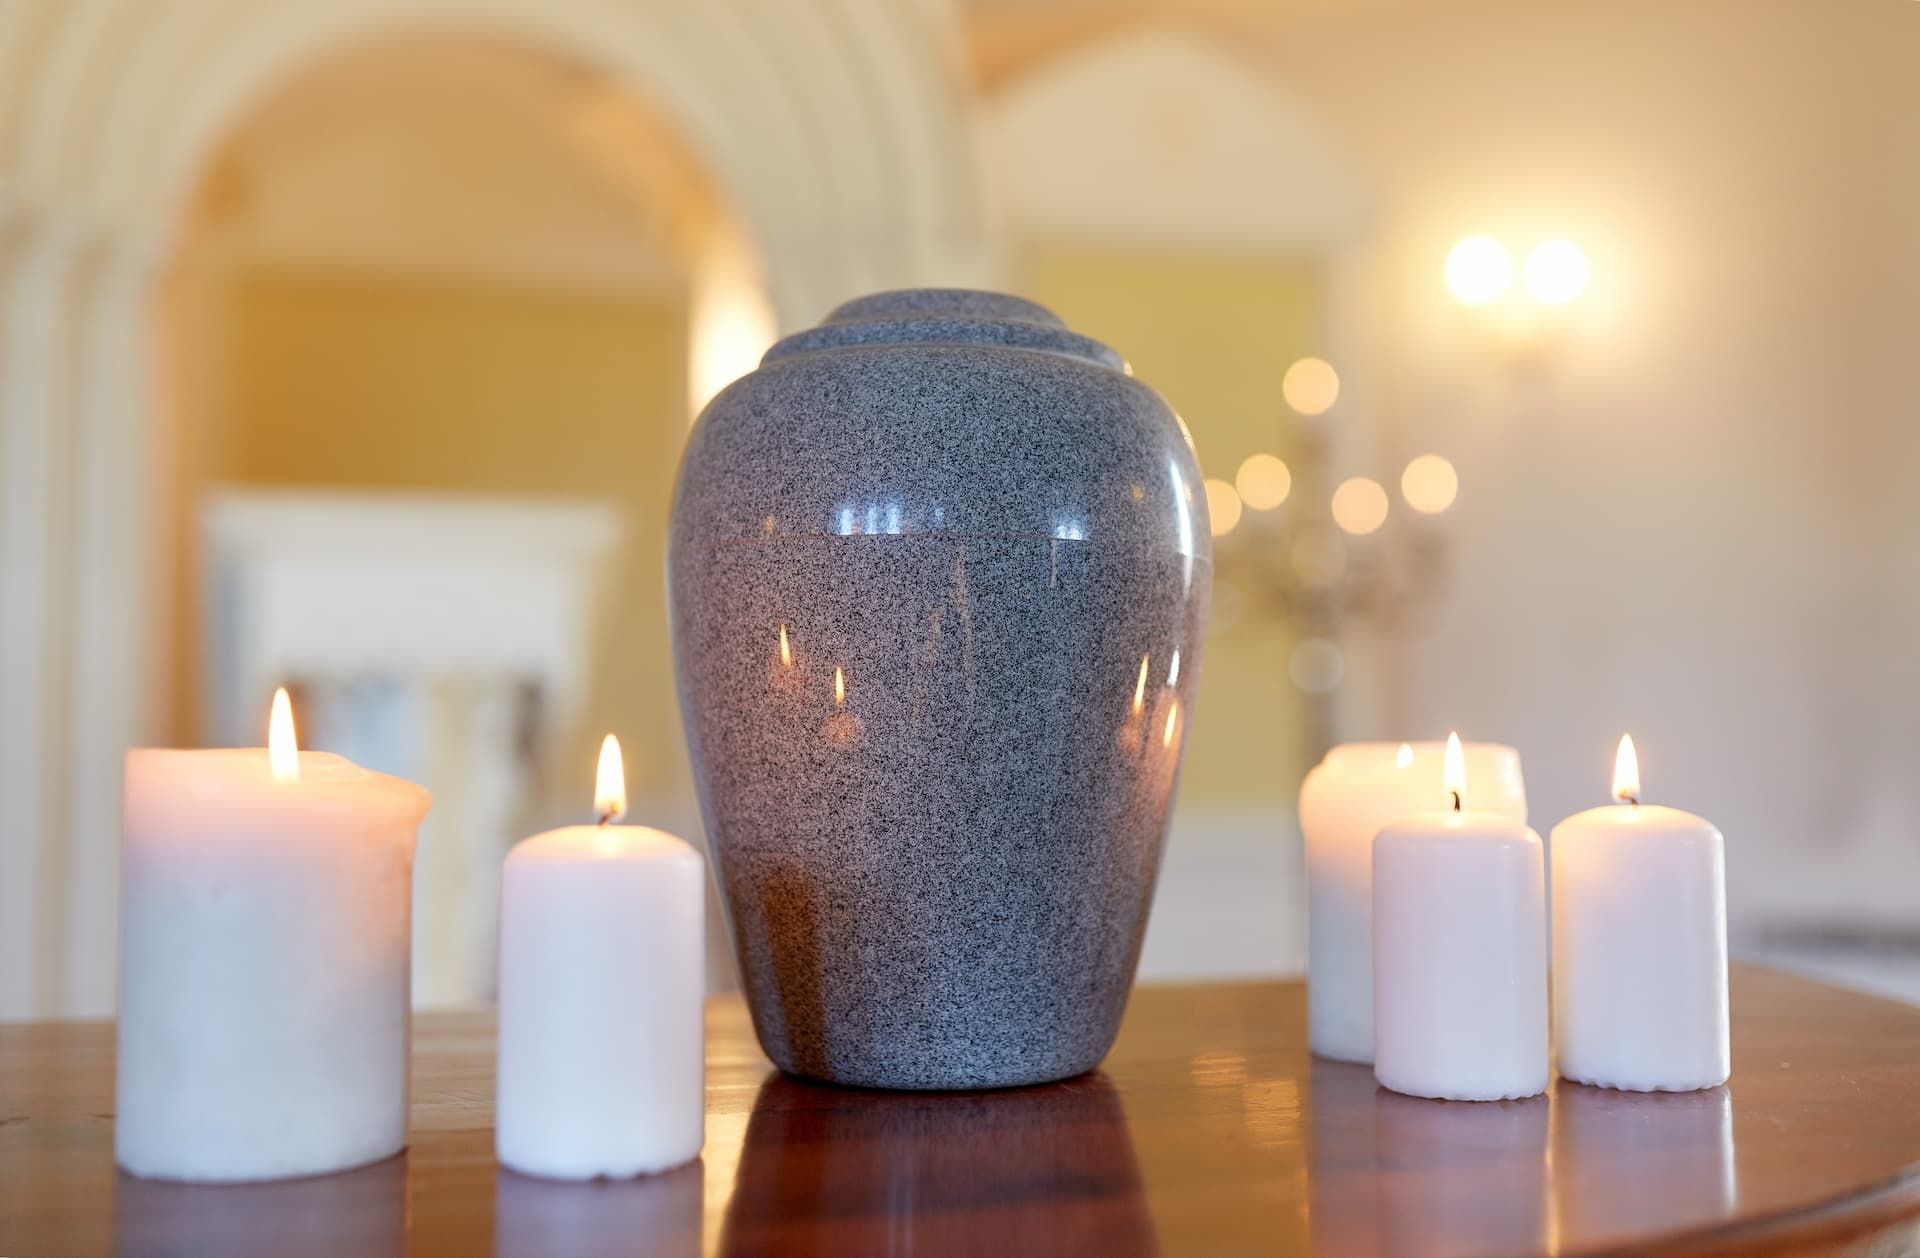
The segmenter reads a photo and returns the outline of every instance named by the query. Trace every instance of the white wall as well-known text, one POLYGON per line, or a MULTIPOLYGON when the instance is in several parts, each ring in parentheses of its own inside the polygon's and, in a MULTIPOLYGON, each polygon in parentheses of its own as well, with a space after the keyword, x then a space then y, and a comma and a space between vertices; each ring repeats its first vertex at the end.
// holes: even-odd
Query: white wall
POLYGON ((1406 646, 1399 698, 1353 719, 1351 734, 1460 729, 1522 746, 1539 828, 1604 797, 1613 739, 1626 728, 1639 740, 1649 796, 1706 813, 1727 832, 1735 930, 1806 918, 1882 927, 1914 923, 1920 905, 1920 581, 1920 3, 1594 2, 1439 5, 1356 18, 1294 19, 1261 29, 1272 66, 1346 140, 1381 192, 1380 235, 1347 262, 1343 323, 1353 342, 1345 372, 1387 453, 1448 452, 1462 472, 1451 592, 1436 622, 1406 646), (1562 233, 1584 245, 1595 270, 1589 298, 1524 345, 1444 298, 1439 267, 1452 239, 1487 230, 1520 247, 1562 233))

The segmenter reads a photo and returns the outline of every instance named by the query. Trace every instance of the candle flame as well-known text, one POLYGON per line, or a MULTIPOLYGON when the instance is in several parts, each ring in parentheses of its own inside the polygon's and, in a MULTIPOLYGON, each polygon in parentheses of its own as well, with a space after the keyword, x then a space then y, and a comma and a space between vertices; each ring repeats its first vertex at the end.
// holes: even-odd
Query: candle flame
POLYGON ((627 809, 627 796, 622 753, 616 737, 610 732, 603 741, 599 756, 596 775, 595 808, 600 825, 605 825, 623 818, 627 809))
POLYGON ((1396 768, 1406 768, 1413 762, 1414 754, 1411 744, 1403 742, 1399 746, 1396 758, 1396 768))
POLYGON ((1457 732, 1450 732, 1446 745, 1444 765, 1444 787, 1450 795, 1453 811, 1460 812, 1466 787, 1466 777, 1463 752, 1457 732))
POLYGON ((1171 747, 1173 742, 1179 713, 1179 703, 1177 698, 1170 704, 1163 732, 1163 747, 1171 747))
POLYGON ((834 701, 836 706, 844 706, 846 699, 846 690, 843 667, 836 665, 834 683, 834 701))
POLYGON ((1613 796, 1618 802, 1637 803, 1641 791, 1639 769, 1636 750, 1629 734, 1623 734, 1618 746, 1613 779, 1613 796))
POLYGON ((778 636, 778 644, 780 659, 783 666, 791 668, 793 662, 787 627, 783 622, 779 627, 778 636))
POLYGON ((1132 700, 1132 711, 1136 716, 1143 711, 1145 690, 1149 666, 1150 654, 1143 654, 1139 668, 1132 700))
POLYGON ((1180 673, 1181 661, 1181 653, 1177 646, 1172 652, 1167 683, 1169 687, 1177 685, 1180 673))
POLYGON ((276 689, 271 705, 268 734, 268 748, 270 768, 274 780, 281 782, 297 782, 300 777, 299 754, 289 695, 284 686, 276 689))

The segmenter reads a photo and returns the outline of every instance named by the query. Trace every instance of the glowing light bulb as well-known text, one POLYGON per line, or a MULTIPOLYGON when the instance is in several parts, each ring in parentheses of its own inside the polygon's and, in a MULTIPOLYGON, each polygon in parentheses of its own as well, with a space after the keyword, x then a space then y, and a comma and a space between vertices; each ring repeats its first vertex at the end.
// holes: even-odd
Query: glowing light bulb
POLYGON ((1211 531, 1213 536, 1222 536, 1230 532, 1240 521, 1242 513, 1242 502, 1234 486, 1223 480, 1210 478, 1205 481, 1205 487, 1211 531))
POLYGON ((596 775, 595 810, 600 824, 605 825, 620 820, 627 811, 627 797, 622 752, 616 737, 610 732, 603 741, 598 760, 596 775))
POLYGON ((1291 490, 1291 473, 1284 461, 1272 454, 1262 452, 1249 456, 1239 467, 1234 484, 1239 496, 1246 506, 1258 510, 1272 510, 1285 502, 1291 490))
POLYGON ((271 705, 268 735, 268 749, 270 770, 274 780, 281 782, 297 782, 300 778, 299 754, 289 695, 284 686, 276 689, 271 705))
POLYGON ((1403 472, 1401 482, 1403 497, 1412 509, 1423 514, 1438 514, 1447 510, 1456 500, 1459 486, 1458 476, 1452 464, 1442 456, 1429 454, 1419 456, 1409 462, 1403 472))
POLYGON ((1326 360, 1315 357, 1304 357, 1293 362, 1282 376, 1282 394, 1289 407, 1303 416, 1318 416, 1330 409, 1336 402, 1340 391, 1339 374, 1326 360))
POLYGON ((1357 536, 1369 535, 1379 529, 1386 520, 1389 510, 1389 501, 1385 491, 1376 481, 1361 476, 1344 481, 1335 491, 1331 505, 1334 520, 1344 531, 1357 536))
POLYGON ((1530 253, 1523 270, 1523 281, 1530 294, 1544 306, 1562 306, 1576 300, 1586 289, 1590 276, 1588 263, 1582 251, 1569 240, 1556 239, 1543 242, 1530 253))
POLYGON ((1448 254, 1444 268, 1445 283, 1458 301, 1471 306, 1485 306, 1504 294, 1511 283, 1511 264, 1505 248, 1495 239, 1486 235, 1473 235, 1459 241, 1448 254))
POLYGON ((1639 769, 1636 750, 1630 735, 1623 734, 1618 746, 1613 779, 1613 797, 1620 802, 1637 804, 1641 790, 1639 769))

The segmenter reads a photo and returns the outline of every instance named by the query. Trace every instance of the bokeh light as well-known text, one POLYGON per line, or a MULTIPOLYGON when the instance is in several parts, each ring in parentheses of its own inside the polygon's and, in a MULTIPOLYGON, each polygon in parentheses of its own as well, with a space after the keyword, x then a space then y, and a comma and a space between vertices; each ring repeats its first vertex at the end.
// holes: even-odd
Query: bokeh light
POLYGON ((1306 357, 1297 360, 1288 367, 1282 379, 1283 398, 1293 410, 1304 416, 1316 416, 1324 413, 1336 403, 1340 389, 1339 376, 1331 364, 1320 358, 1306 357))
POLYGON ((1437 514, 1445 511, 1456 501, 1459 485, 1457 473, 1450 461, 1439 455, 1427 454, 1416 457, 1408 463, 1401 477, 1402 494, 1409 507, 1423 514, 1437 514))
POLYGON ((1216 478, 1209 478, 1204 482, 1212 535, 1222 536, 1230 532, 1238 523, 1242 514, 1242 500, 1232 484, 1216 478))
POLYGON ((1337 644, 1327 639, 1314 637, 1302 640, 1290 654, 1288 669, 1290 678, 1298 689, 1311 694, 1324 694, 1338 688, 1344 676, 1344 655, 1337 644))
POLYGON ((1489 235, 1474 235, 1463 239, 1454 246, 1446 260, 1444 270, 1446 285, 1456 298, 1467 305, 1478 306, 1489 304, 1504 294, 1511 282, 1511 264, 1505 248, 1489 235))
POLYGON ((1263 452, 1251 455, 1242 463, 1235 477, 1235 486, 1239 496, 1246 506, 1258 510, 1271 510, 1284 503, 1291 490, 1291 474, 1286 464, 1273 454, 1263 452))
POLYGON ((1564 239, 1554 239, 1540 244, 1531 252, 1524 266, 1523 279, 1526 287, 1535 299, 1544 305, 1557 306, 1568 304, 1579 297, 1586 289, 1590 275, 1588 263, 1582 251, 1571 242, 1564 239))
POLYGON ((1336 489, 1332 499, 1332 514, 1337 525, 1350 534, 1361 536, 1373 533, 1385 522, 1389 509, 1389 500, 1385 490, 1374 480, 1357 476, 1344 482, 1336 489))

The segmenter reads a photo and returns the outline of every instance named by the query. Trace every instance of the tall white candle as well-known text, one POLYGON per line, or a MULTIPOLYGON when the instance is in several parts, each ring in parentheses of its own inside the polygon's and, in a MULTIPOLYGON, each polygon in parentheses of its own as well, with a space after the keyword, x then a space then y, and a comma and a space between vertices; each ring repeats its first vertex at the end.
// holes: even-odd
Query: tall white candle
POLYGON ((1639 768, 1630 738, 1621 738, 1613 790, 1620 803, 1579 813, 1552 829, 1551 839, 1554 936, 1554 1010, 1561 1075, 1579 1082, 1636 1091, 1684 1091, 1718 1086, 1730 1076, 1730 1043, 1723 840, 1719 830, 1698 816, 1672 808, 1639 804, 1639 768))
POLYGON ((380 1160, 405 1147, 408 1113, 410 886, 416 831, 431 802, 427 790, 362 768, 337 756, 296 751, 284 691, 277 698, 269 750, 129 751, 125 775, 116 1144, 119 1165, 138 1176, 191 1181, 246 1181, 319 1174, 380 1160))
POLYGON ((1549 1069, 1545 890, 1541 839, 1531 828, 1496 813, 1468 810, 1467 779, 1457 740, 1450 738, 1445 758, 1450 808, 1389 824, 1373 841, 1374 951, 1374 1069, 1382 1086, 1410 1095, 1453 1100, 1507 1100, 1539 1094, 1548 1084, 1549 1069))
MULTIPOLYGON (((1444 744, 1439 742, 1346 744, 1332 748, 1302 784, 1299 805, 1308 879, 1309 1038, 1313 1054, 1332 1059, 1366 1063, 1373 1061, 1372 920, 1372 843, 1381 828, 1399 818, 1432 810, 1443 791, 1444 744)), ((1476 743, 1463 746, 1464 759, 1476 788, 1476 807, 1524 823, 1527 813, 1520 757, 1512 747, 1476 743)))
POLYGON ((522 841, 510 851, 502 873, 497 1148, 501 1164, 519 1172, 554 1179, 622 1178, 665 1170, 698 1157, 704 1134, 704 861, 690 844, 661 830, 610 825, 626 809, 618 745, 610 735, 602 747, 597 802, 601 825, 560 828, 522 841))

